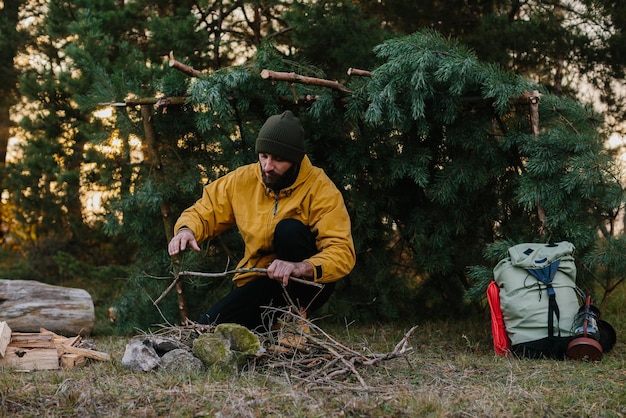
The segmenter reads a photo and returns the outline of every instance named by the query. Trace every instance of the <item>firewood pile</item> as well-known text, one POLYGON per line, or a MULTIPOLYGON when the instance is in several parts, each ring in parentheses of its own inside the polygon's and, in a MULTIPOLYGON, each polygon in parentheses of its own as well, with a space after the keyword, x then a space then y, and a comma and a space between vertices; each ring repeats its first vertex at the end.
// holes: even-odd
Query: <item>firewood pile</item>
POLYGON ((89 359, 101 361, 110 361, 110 355, 93 349, 78 335, 72 338, 62 336, 42 328, 39 333, 30 333, 12 332, 7 323, 3 320, 0 324, 0 368, 6 368, 23 371, 69 369, 77 368, 85 365, 89 359))

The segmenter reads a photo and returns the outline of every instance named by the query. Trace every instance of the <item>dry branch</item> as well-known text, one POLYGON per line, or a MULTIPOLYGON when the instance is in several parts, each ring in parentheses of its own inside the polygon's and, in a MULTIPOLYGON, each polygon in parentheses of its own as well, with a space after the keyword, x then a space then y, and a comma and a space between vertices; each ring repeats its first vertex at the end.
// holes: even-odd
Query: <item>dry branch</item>
MULTIPOLYGON (((267 273, 267 269, 263 268, 245 268, 241 269, 237 269, 216 273, 210 273, 187 271, 181 271, 176 274, 172 282, 153 303, 156 306, 184 276, 190 276, 210 278, 218 278, 233 274, 252 272, 267 273)), ((294 277, 288 278, 292 281, 320 288, 323 288, 323 284, 310 281, 294 277)))
POLYGON ((371 77, 372 73, 370 71, 353 68, 349 68, 347 72, 348 75, 360 76, 367 77, 371 77))
POLYGON ((180 105, 186 102, 187 98, 183 96, 178 97, 171 97, 149 98, 142 98, 126 99, 123 105, 128 106, 154 105, 155 108, 162 107, 169 105, 180 105))
POLYGON ((202 75, 201 72, 189 66, 178 61, 174 58, 173 51, 170 51, 169 58, 169 66, 178 70, 189 76, 194 77, 198 77, 202 75))
MULTIPOLYGON (((539 137, 540 133, 539 114, 539 109, 540 95, 538 91, 529 91, 523 96, 528 100, 529 108, 529 115, 531 126, 531 130, 534 137, 539 137)), ((537 205, 537 212, 539 220, 539 233, 542 237, 546 231, 544 229, 546 224, 546 214, 543 208, 539 202, 537 205)))
POLYGON ((292 73, 282 72, 278 72, 266 69, 261 70, 261 77, 264 79, 268 79, 274 81, 284 81, 292 83, 297 83, 330 88, 341 92, 350 94, 352 92, 349 90, 340 83, 336 81, 304 76, 291 72, 292 73))

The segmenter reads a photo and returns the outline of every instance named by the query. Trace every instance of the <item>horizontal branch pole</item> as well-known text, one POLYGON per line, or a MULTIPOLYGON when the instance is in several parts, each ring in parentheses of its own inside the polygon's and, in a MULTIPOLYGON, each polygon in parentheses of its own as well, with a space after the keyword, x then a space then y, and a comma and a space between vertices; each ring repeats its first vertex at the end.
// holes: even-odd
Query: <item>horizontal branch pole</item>
POLYGON ((143 105, 154 105, 160 107, 170 105, 180 105, 185 103, 188 98, 184 96, 180 96, 176 97, 171 97, 149 98, 126 99, 124 103, 128 106, 143 105))
POLYGON ((356 76, 371 77, 372 73, 371 72, 367 70, 363 70, 354 68, 350 68, 347 70, 347 74, 352 76, 352 75, 356 76))
POLYGON ((274 81, 281 81, 311 85, 330 88, 345 93, 352 93, 348 89, 339 82, 330 80, 304 76, 291 72, 278 72, 266 69, 263 69, 260 74, 262 78, 274 81))
POLYGON ((189 66, 178 61, 174 58, 173 51, 170 51, 169 58, 169 66, 178 70, 191 77, 198 77, 202 75, 201 72, 189 66))
POLYGON ((98 106, 105 107, 109 106, 114 107, 142 106, 145 105, 154 105, 155 108, 164 107, 171 105, 181 105, 186 103, 188 97, 184 96, 174 97, 169 97, 165 96, 163 97, 159 97, 137 98, 127 99, 123 102, 104 102, 98 103, 98 106))

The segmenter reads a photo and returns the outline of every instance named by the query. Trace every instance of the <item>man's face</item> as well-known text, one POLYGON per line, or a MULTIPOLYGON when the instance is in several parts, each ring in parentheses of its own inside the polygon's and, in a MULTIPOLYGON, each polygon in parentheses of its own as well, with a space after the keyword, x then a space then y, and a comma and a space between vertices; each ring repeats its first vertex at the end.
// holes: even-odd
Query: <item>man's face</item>
POLYGON ((291 162, 267 153, 259 153, 259 161, 261 166, 263 182, 268 187, 278 189, 285 183, 286 177, 290 174, 289 171, 294 164, 291 162))

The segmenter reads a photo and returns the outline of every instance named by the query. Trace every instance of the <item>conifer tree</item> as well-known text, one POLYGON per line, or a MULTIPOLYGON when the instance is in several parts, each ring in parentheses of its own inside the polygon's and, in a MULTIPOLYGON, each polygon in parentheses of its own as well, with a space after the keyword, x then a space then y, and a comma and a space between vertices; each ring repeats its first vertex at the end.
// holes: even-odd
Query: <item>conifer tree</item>
MULTIPOLYGON (((83 253, 95 242, 91 262, 133 263, 137 270, 119 302, 123 329, 177 319, 176 294, 168 294, 157 310, 152 303, 169 283, 176 268, 218 272, 237 262, 243 247, 236 230, 203 245, 201 254, 185 254, 178 262, 167 257, 166 246, 174 218, 200 196, 202 184, 253 160, 256 134, 267 116, 291 108, 305 125, 308 153, 315 164, 322 166, 343 192, 352 218, 358 261, 355 271, 340 282, 330 306, 336 317, 404 318, 425 312, 452 315, 466 311, 465 290, 479 291, 488 277, 488 268, 467 269, 512 241, 573 240, 583 260, 601 253, 604 244, 619 249, 620 241, 607 241, 594 248, 598 231, 615 221, 623 193, 602 142, 600 115, 544 86, 480 59, 480 54, 431 30, 382 42, 390 34, 376 30, 357 7, 320 2, 295 4, 289 14, 283 2, 91 1, 52 1, 42 23, 35 49, 41 52, 45 66, 29 68, 20 79, 23 92, 36 107, 23 124, 28 141, 23 160, 13 167, 10 187, 24 223, 34 227, 38 236, 49 234, 77 243, 83 253), (341 25, 360 34, 366 29, 372 37, 342 38, 345 52, 324 53, 328 39, 306 31, 316 16, 330 16, 323 31, 339 34, 341 25), (263 69, 313 76, 342 77, 343 89, 268 80, 260 76, 263 69), (80 199, 86 190, 104 192, 103 210, 86 221, 80 199), (529 95, 538 100, 540 133, 534 133, 529 119, 529 95), (193 78, 171 67, 170 53, 195 69, 193 78), (372 77, 345 77, 346 68, 368 65, 372 77), (117 106, 112 119, 94 118, 94 112, 109 103, 117 106)), ((217 280, 185 279, 187 312, 192 320, 230 287, 230 277, 217 280)), ((69 249, 62 241, 50 251, 69 249)), ((72 263, 59 255, 59 262, 72 263)))
MULTIPOLYGON (((423 32, 383 43, 375 49, 383 64, 373 71, 371 78, 356 80, 349 85, 352 94, 311 86, 266 83, 257 76, 263 64, 278 72, 292 70, 284 60, 266 61, 271 55, 261 54, 253 67, 221 71, 192 83, 191 102, 205 106, 196 116, 200 134, 219 141, 218 150, 251 159, 255 133, 264 117, 287 106, 294 107, 306 126, 310 158, 324 166, 343 191, 352 217, 359 261, 352 275, 341 282, 337 298, 369 307, 360 314, 386 318, 404 316, 415 306, 446 306, 448 315, 464 311, 464 291, 475 284, 466 267, 481 259, 486 245, 503 240, 572 240, 583 253, 594 243, 597 229, 613 218, 621 203, 621 188, 613 176, 610 156, 603 150, 597 115, 574 101, 554 96, 528 80, 479 61, 472 51, 433 32, 423 32), (529 118, 531 96, 539 101, 541 135, 534 134, 529 118), (285 104, 284 97, 303 97, 304 93, 316 95, 316 101, 285 104)), ((334 311, 342 311, 339 302, 334 311)))

